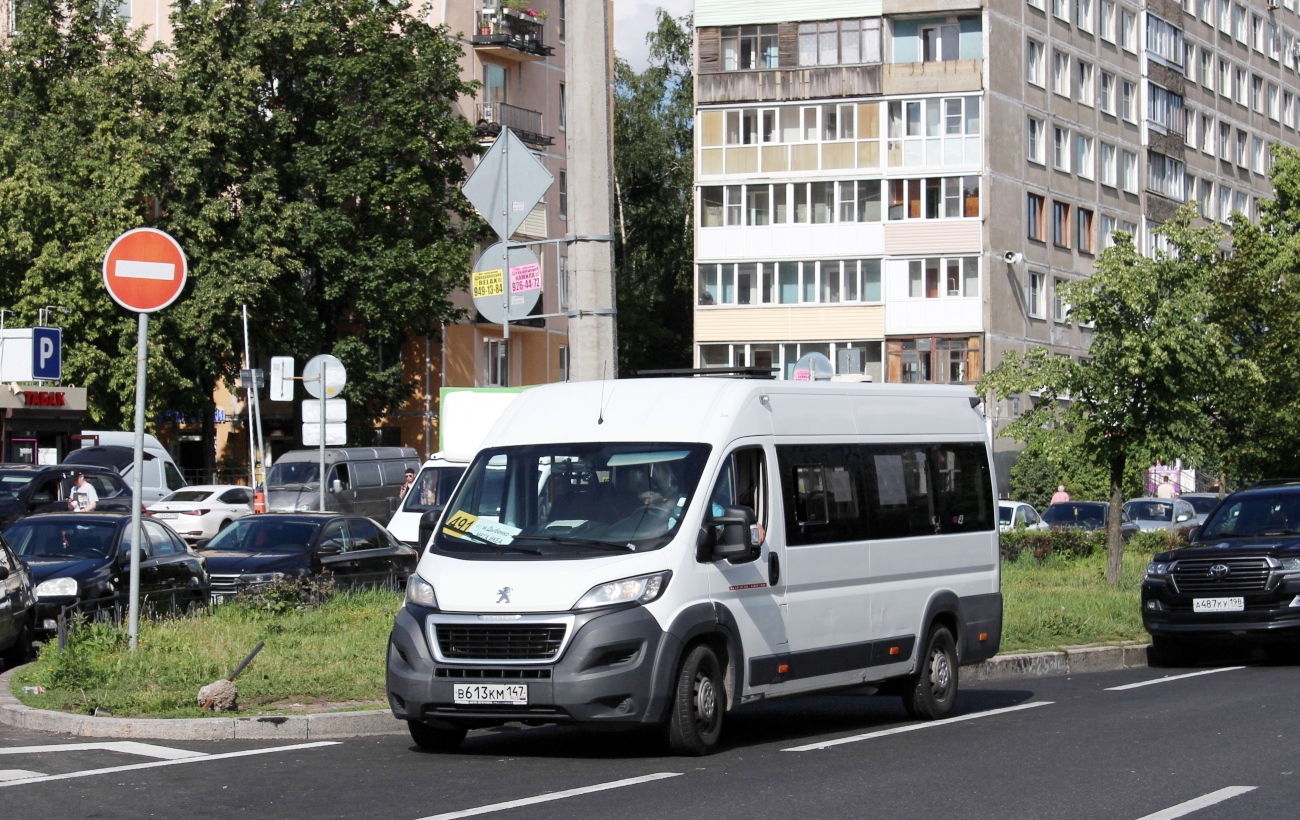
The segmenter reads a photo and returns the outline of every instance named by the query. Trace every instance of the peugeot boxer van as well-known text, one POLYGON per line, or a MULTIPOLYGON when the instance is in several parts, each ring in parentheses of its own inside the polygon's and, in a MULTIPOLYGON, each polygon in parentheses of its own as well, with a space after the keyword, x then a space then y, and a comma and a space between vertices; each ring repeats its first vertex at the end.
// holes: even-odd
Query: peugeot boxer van
POLYGON ((705 755, 717 746, 727 713, 769 698, 831 690, 900 696, 909 714, 930 720, 950 714, 956 700, 960 665, 983 661, 998 650, 1002 615, 994 474, 985 424, 975 392, 962 387, 699 378, 553 384, 525 390, 502 415, 449 500, 409 585, 389 639, 386 684, 391 710, 424 749, 451 750, 470 729, 515 721, 609 728, 659 727, 672 750, 705 755))
MULTIPOLYGON (((134 451, 135 433, 128 431, 104 431, 82 430, 81 448, 69 451, 63 463, 78 464, 90 464, 112 468, 122 475, 128 486, 134 488, 134 451)), ((187 484, 171 455, 156 437, 144 433, 143 448, 142 500, 147 506, 187 484)))

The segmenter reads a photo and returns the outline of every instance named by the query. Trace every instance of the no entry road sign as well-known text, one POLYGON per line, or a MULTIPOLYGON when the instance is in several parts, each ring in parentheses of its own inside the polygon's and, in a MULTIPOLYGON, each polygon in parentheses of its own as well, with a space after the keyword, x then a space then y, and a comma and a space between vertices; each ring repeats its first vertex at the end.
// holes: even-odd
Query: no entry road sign
POLYGON ((151 228, 137 228, 122 234, 110 246, 103 263, 103 274, 106 287, 111 297, 122 307, 137 313, 155 312, 170 305, 182 292, 187 278, 187 260, 176 240, 164 232, 151 228))

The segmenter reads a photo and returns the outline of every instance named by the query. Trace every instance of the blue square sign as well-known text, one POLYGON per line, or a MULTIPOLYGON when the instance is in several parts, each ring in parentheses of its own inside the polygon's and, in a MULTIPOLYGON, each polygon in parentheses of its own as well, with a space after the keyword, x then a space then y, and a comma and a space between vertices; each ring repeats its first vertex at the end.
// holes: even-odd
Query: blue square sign
POLYGON ((49 380, 56 381, 61 379, 61 328, 35 327, 32 330, 32 371, 34 380, 49 380))

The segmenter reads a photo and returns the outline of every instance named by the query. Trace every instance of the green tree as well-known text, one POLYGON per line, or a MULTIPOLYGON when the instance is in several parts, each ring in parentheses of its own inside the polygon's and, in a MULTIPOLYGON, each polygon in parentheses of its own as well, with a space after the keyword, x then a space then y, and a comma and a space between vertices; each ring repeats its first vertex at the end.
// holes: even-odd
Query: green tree
POLYGON ((693 251, 693 84, 691 70, 692 21, 689 15, 676 20, 661 8, 657 10, 657 27, 646 37, 650 45, 650 65, 638 75, 622 58, 615 61, 614 138, 616 244, 615 248, 617 301, 619 320, 619 372, 629 374, 641 369, 690 366, 693 330, 692 285, 693 251))
POLYGON ((1026 442, 1041 437, 1043 428, 1060 427, 1078 434, 1082 455, 1106 471, 1110 509, 1106 579, 1113 584, 1119 581, 1122 553, 1120 527, 1126 475, 1133 465, 1201 454, 1211 421, 1204 408, 1216 388, 1214 380, 1231 366, 1220 328, 1206 319, 1211 307, 1207 283, 1222 272, 1219 227, 1192 227, 1193 208, 1186 206, 1156 231, 1167 240, 1169 250, 1148 258, 1136 252, 1128 235, 1118 234, 1115 246, 1103 252, 1091 277, 1068 286, 1065 296, 1074 320, 1094 325, 1088 360, 1080 362, 1035 347, 1022 356, 1012 352, 981 383, 1001 398, 1041 390, 1031 409, 1004 429, 1004 434, 1026 442))

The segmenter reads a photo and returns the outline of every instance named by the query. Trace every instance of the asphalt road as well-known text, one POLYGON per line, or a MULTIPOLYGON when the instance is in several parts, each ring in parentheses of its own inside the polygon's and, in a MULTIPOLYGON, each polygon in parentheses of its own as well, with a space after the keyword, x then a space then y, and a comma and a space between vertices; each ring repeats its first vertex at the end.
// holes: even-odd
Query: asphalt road
POLYGON ((668 757, 654 736, 592 735, 561 727, 512 727, 471 733, 459 754, 423 754, 402 736, 320 743, 192 742, 150 741, 121 745, 0 728, 0 810, 5 818, 377 818, 401 820, 479 816, 494 820, 676 818, 787 820, 794 818, 1021 818, 1151 820, 1190 816, 1198 820, 1300 818, 1300 667, 1225 663, 1184 670, 1143 669, 962 687, 956 719, 930 724, 908 721, 897 698, 847 696, 785 699, 729 714, 722 751, 708 758, 668 757))

